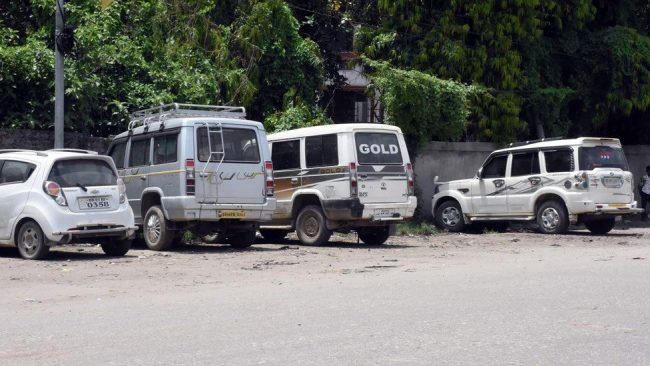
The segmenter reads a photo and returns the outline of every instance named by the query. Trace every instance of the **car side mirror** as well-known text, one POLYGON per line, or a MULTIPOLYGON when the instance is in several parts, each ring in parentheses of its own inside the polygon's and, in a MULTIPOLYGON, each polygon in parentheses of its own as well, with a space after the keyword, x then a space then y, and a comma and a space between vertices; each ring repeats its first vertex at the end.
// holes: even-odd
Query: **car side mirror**
POLYGON ((479 168, 477 172, 476 171, 476 176, 474 176, 478 179, 482 179, 482 168, 479 168))

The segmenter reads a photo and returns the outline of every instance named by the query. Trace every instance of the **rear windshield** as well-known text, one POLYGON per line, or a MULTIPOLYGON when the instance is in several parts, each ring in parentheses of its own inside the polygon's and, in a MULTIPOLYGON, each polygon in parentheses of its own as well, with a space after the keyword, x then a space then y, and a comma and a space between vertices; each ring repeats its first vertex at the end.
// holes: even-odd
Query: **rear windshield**
POLYGON ((608 146, 598 146, 594 147, 579 147, 579 162, 580 170, 591 170, 597 168, 619 168, 623 170, 629 170, 627 162, 624 153, 622 149, 608 146))
POLYGON ((398 164, 402 164, 403 162, 398 140, 396 135, 391 133, 364 133, 355 133, 358 162, 360 164, 377 165, 398 164))
POLYGON ((206 127, 202 127, 197 130, 198 158, 200 162, 207 162, 209 158, 211 162, 220 162, 223 156, 223 162, 232 163, 260 163, 260 154, 255 130, 249 129, 223 128, 223 147, 222 143, 221 128, 210 128, 209 141, 206 127))
POLYGON ((75 159, 71 160, 61 160, 56 162, 51 169, 48 179, 57 183, 62 187, 75 187, 79 185, 86 186, 108 186, 117 184, 117 177, 109 163, 105 161, 97 159, 75 159))

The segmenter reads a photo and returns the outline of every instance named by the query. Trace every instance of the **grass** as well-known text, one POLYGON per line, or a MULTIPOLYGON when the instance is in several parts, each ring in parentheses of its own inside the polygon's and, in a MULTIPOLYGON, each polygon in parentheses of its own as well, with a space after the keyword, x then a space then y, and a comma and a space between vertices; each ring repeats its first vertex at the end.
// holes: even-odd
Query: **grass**
POLYGON ((440 232, 435 226, 429 223, 425 222, 420 222, 408 221, 397 225, 396 235, 401 236, 427 236, 436 234, 440 232))

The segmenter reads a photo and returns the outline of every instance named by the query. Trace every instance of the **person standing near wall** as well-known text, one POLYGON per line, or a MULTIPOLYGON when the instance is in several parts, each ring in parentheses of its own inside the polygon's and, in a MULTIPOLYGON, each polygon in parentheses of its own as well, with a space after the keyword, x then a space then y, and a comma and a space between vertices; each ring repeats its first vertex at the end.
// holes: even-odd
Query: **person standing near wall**
POLYGON ((646 221, 648 216, 646 211, 646 207, 650 200, 650 166, 646 166, 646 174, 642 176, 639 182, 638 186, 641 199, 641 206, 644 210, 641 217, 641 221, 646 221))

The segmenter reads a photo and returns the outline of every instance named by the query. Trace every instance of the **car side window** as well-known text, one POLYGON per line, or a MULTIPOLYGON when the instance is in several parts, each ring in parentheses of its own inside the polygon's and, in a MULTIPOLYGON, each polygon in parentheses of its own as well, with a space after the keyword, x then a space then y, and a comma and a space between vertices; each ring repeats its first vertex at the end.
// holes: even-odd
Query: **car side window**
POLYGON ((0 171, 0 184, 19 183, 25 182, 31 175, 35 169, 36 165, 28 163, 19 161, 5 160, 0 171))
POLYGON ((334 166, 338 165, 338 139, 336 134, 332 134, 328 135, 307 137, 305 140, 306 166, 311 167, 334 166))
POLYGON ((177 146, 178 134, 166 134, 168 135, 157 136, 154 138, 153 157, 153 164, 162 164, 176 162, 177 160, 177 146))
POLYGON ((296 169, 300 169, 300 140, 289 140, 291 141, 272 142, 272 159, 275 170, 296 169))
POLYGON ((483 168, 481 174, 481 178, 501 178, 505 177, 506 167, 507 163, 508 155, 501 155, 492 157, 490 160, 483 168))
POLYGON ((573 151, 569 149, 559 149, 561 150, 544 151, 544 155, 546 164, 546 170, 548 173, 561 172, 570 172, 574 170, 573 163, 573 151))
POLYGON ((539 155, 537 151, 532 152, 513 153, 512 165, 511 170, 511 176, 524 176, 528 175, 539 174, 540 172, 539 155))
POLYGON ((126 141, 125 141, 114 144, 110 149, 108 155, 112 158, 117 169, 123 169, 125 164, 126 141))
POLYGON ((150 138, 145 138, 147 139, 132 140, 131 145, 129 160, 129 167, 134 167, 147 165, 149 164, 150 138))

